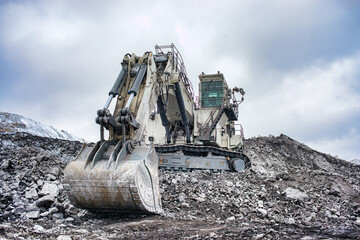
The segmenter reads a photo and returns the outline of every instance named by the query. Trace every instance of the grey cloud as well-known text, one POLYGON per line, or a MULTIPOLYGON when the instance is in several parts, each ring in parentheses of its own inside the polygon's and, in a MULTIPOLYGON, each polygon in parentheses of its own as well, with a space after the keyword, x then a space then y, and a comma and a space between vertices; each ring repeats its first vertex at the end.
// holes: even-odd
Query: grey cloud
MULTIPOLYGON (((0 110, 13 111, 58 127, 93 141, 98 140, 98 129, 94 122, 95 111, 103 105, 109 90, 119 71, 122 58, 127 52, 142 55, 145 51, 152 50, 155 44, 167 44, 174 42, 182 54, 190 77, 197 89, 197 76, 202 72, 212 73, 219 70, 224 73, 230 86, 244 87, 247 93, 245 102, 240 107, 241 117, 247 136, 285 133, 300 140, 314 143, 319 142, 319 146, 332 146, 331 139, 345 142, 351 135, 346 135, 352 128, 358 132, 360 128, 355 122, 359 115, 358 105, 359 95, 358 77, 360 31, 357 26, 359 19, 358 7, 342 1, 292 2, 286 1, 267 2, 261 1, 212 1, 202 2, 190 1, 171 3, 164 1, 145 2, 141 1, 124 2, 120 1, 47 1, 21 2, 0 5, 0 29, 3 37, 0 41, 0 55, 8 67, 4 76, 11 76, 12 82, 6 83, 8 89, 0 98, 0 110), (319 87, 326 88, 323 92, 319 87), (321 99, 316 98, 320 93, 321 99), (348 65, 342 63, 347 60, 348 65), (337 63, 340 70, 336 70, 337 63)), ((360 155, 360 151, 352 151, 352 155, 360 155)), ((352 138, 358 134, 353 132, 352 138)))

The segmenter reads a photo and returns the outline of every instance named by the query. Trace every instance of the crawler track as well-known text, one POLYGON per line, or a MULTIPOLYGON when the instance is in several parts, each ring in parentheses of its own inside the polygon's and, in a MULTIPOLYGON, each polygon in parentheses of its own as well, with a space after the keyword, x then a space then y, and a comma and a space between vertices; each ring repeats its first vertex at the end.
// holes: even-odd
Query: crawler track
POLYGON ((202 146, 188 145, 184 144, 182 145, 176 145, 160 146, 156 146, 155 149, 157 153, 175 153, 181 151, 186 155, 191 156, 200 156, 205 157, 210 153, 217 156, 221 156, 232 159, 233 158, 238 158, 242 159, 245 163, 245 168, 250 168, 251 164, 250 160, 245 154, 241 152, 237 152, 219 148, 211 146, 202 146))

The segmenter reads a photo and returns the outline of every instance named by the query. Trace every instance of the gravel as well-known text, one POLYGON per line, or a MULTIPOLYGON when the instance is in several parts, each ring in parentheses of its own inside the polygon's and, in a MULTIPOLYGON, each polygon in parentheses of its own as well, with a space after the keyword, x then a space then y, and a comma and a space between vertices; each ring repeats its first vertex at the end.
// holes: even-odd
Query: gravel
POLYGON ((73 159, 82 147, 82 143, 34 136, 24 133, 0 134, 0 239, 165 239, 322 239, 360 239, 360 166, 316 151, 284 135, 252 138, 245 141, 245 152, 252 161, 252 168, 238 173, 227 172, 219 173, 208 171, 176 172, 160 170, 159 179, 164 215, 131 215, 97 214, 75 208, 68 200, 62 185, 64 169, 69 160, 73 159))

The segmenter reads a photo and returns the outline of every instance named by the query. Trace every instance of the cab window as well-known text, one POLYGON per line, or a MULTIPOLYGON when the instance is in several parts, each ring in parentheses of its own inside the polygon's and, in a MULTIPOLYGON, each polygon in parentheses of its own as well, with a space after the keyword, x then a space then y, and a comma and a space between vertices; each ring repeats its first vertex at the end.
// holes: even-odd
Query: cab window
POLYGON ((222 102, 223 95, 224 89, 223 85, 223 81, 211 81, 207 82, 201 82, 201 107, 214 107, 221 106, 222 102))

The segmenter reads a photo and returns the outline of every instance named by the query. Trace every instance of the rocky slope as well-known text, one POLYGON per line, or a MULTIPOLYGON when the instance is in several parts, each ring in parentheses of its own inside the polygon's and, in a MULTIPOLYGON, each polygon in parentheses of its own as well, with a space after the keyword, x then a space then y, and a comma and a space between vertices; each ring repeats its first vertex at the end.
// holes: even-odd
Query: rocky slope
POLYGON ((84 141, 63 130, 58 130, 51 126, 44 124, 38 122, 26 117, 17 114, 4 112, 0 112, 0 133, 10 133, 23 132, 31 134, 37 136, 45 137, 75 141, 84 141))
POLYGON ((165 214, 161 216, 129 215, 101 215, 74 208, 69 202, 64 194, 62 183, 62 172, 67 162, 75 156, 82 146, 81 142, 73 142, 34 136, 24 133, 0 134, 0 239, 183 239, 360 239, 360 166, 318 152, 284 135, 247 139, 245 151, 252 161, 252 169, 237 173, 214 173, 207 171, 179 172, 160 171, 160 185, 162 196, 162 202, 165 214))
POLYGON ((354 159, 349 162, 360 165, 360 159, 354 159))

